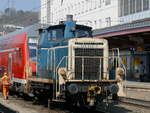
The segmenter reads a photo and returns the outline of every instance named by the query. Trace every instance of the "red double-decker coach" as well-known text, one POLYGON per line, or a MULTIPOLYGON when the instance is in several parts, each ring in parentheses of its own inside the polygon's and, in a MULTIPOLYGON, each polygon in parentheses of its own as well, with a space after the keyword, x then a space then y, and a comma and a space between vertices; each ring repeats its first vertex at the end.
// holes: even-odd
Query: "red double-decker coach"
POLYGON ((7 35, 0 37, 0 75, 2 75, 4 71, 8 71, 12 84, 19 87, 26 84, 28 76, 30 76, 36 74, 36 46, 38 38, 38 29, 42 26, 38 24, 36 25, 34 25, 15 32, 13 32, 7 35))

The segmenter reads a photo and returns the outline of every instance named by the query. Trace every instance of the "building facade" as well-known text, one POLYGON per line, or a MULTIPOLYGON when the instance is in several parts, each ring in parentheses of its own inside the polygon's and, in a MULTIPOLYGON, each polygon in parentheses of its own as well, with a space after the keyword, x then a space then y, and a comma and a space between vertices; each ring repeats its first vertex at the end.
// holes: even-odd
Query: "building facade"
POLYGON ((66 20, 66 16, 67 14, 71 14, 74 16, 74 20, 76 20, 78 24, 83 24, 91 26, 95 29, 107 27, 111 26, 116 25, 119 23, 118 16, 118 0, 51 0, 51 2, 47 2, 50 0, 41 0, 41 23, 56 24, 57 24, 61 21, 62 21, 66 20), (43 5, 47 3, 47 5, 43 5), (51 4, 48 4, 49 3, 51 4))
POLYGON ((66 15, 68 14, 72 14, 77 22, 77 23, 82 24, 88 25, 92 27, 94 28, 92 29, 99 29, 108 27, 120 24, 128 23, 134 21, 140 20, 142 19, 149 18, 150 16, 150 0, 41 0, 41 23, 44 24, 57 24, 61 21, 67 20, 66 19, 66 15))

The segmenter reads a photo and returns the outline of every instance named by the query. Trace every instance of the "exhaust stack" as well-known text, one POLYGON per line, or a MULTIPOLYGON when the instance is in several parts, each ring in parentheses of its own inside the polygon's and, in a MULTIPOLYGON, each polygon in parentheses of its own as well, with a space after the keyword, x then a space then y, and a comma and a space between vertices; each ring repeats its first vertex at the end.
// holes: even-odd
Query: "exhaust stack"
POLYGON ((66 17, 66 21, 73 21, 73 15, 67 15, 66 17))

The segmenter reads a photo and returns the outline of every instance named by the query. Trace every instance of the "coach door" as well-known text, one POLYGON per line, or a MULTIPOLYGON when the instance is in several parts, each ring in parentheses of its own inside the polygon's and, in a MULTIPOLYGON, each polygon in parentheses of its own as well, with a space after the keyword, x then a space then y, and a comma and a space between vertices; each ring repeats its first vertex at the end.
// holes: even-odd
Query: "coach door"
POLYGON ((13 54, 9 53, 8 60, 8 74, 11 78, 12 72, 12 55, 13 54))

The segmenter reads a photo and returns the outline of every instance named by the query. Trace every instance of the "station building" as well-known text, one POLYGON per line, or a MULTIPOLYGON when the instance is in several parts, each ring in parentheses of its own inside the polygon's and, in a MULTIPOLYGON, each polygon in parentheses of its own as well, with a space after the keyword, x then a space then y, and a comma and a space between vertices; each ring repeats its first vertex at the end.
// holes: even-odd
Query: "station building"
POLYGON ((94 29, 99 29, 108 27, 122 24, 131 22, 137 20, 146 18, 150 17, 150 1, 148 0, 41 0, 41 23, 44 24, 57 24, 61 21, 67 20, 66 19, 66 15, 68 14, 72 14, 74 18, 79 24, 83 24, 91 26, 94 29))
POLYGON ((68 14, 72 14, 74 18, 74 20, 76 20, 78 24, 82 24, 91 26, 94 29, 108 27, 119 24, 120 22, 118 19, 118 0, 41 0, 41 23, 47 24, 57 24, 61 21, 67 20, 66 19, 66 15, 68 14))

